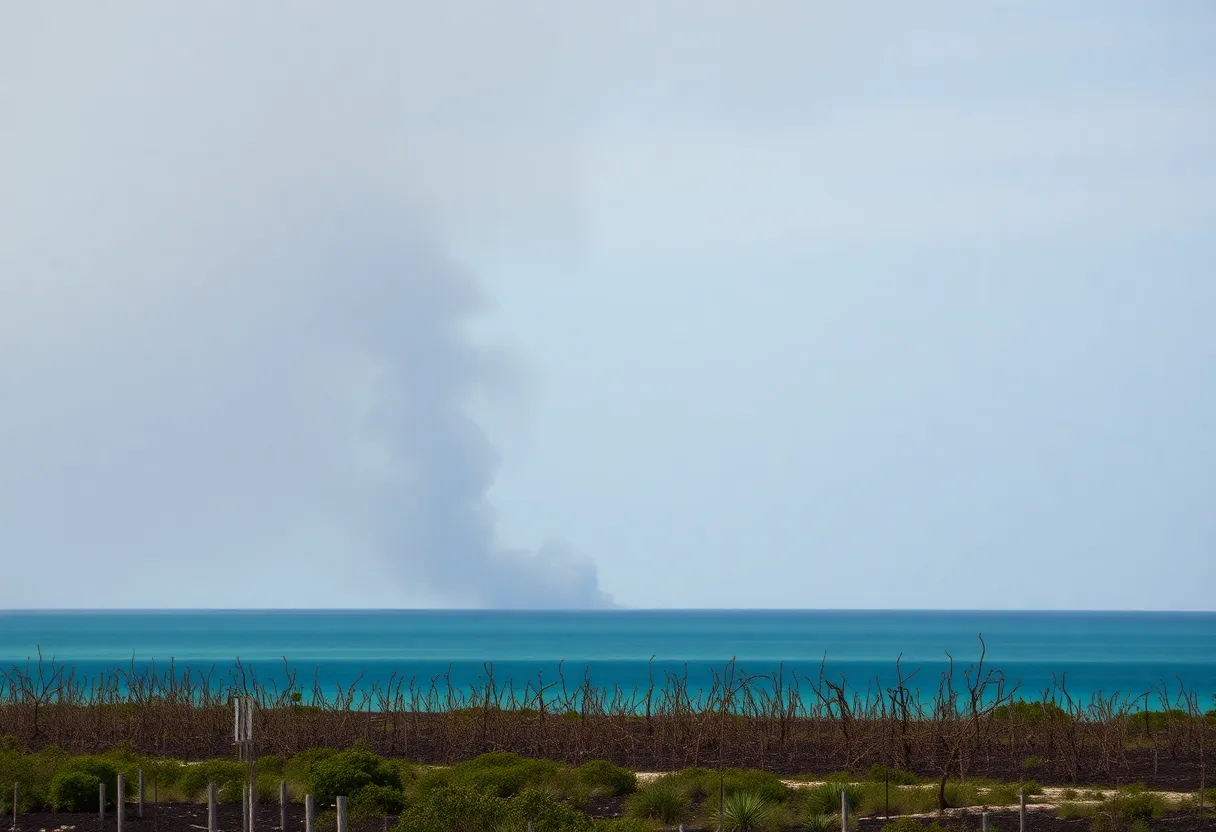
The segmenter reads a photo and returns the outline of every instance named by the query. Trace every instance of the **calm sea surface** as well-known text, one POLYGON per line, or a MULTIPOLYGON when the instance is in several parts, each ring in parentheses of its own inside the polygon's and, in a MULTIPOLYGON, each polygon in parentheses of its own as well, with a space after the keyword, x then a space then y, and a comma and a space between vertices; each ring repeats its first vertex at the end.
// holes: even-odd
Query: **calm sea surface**
POLYGON ((559 660, 563 660, 567 684, 575 688, 587 675, 598 688, 646 688, 649 668, 661 685, 665 672, 688 675, 691 689, 706 688, 732 657, 741 673, 770 675, 783 667, 787 685, 796 672, 809 696, 805 677, 817 677, 822 660, 831 679, 846 678, 852 688, 862 690, 877 677, 889 685, 901 653, 905 672, 920 668, 914 682, 926 693, 935 690, 949 650, 960 670, 979 656, 979 633, 988 645, 987 660, 1026 696, 1038 696, 1064 673, 1070 694, 1085 697, 1098 693, 1134 697, 1165 683, 1172 694, 1182 683, 1198 692, 1203 709, 1216 708, 1216 613, 1057 613, 861 611, 636 611, 612 612, 328 611, 0 612, 0 665, 7 669, 41 653, 88 676, 134 664, 215 669, 215 685, 227 679, 237 657, 261 678, 283 686, 284 659, 299 671, 299 683, 310 690, 314 676, 328 693, 338 684, 384 682, 394 675, 425 683, 449 670, 453 684, 465 687, 483 683, 489 662, 499 685, 510 679, 517 687, 556 680, 559 660))

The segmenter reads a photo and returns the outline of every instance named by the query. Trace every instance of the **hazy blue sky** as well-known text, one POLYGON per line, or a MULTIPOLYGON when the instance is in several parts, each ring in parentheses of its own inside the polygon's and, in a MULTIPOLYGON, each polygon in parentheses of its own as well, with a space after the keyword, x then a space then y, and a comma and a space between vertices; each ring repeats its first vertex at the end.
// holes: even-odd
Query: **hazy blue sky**
POLYGON ((817 2, 445 0, 438 2, 11 3, 0 23, 0 607, 141 606, 490 606, 1216 608, 1216 4, 1202 2, 817 2))

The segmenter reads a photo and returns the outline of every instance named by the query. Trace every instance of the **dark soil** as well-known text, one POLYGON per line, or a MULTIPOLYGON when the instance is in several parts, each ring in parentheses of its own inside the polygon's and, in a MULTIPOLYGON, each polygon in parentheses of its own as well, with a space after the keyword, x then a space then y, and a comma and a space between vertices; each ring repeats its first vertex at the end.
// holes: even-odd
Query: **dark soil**
MULTIPOLYGON (((146 805, 143 819, 138 817, 133 806, 129 812, 123 832, 207 832, 207 809, 202 805, 173 803, 156 806, 146 805)), ((117 832, 114 812, 108 812, 103 828, 97 813, 36 813, 19 816, 15 832, 117 832)), ((1150 829, 1164 832, 1216 832, 1216 815, 1210 813, 1201 818, 1195 810, 1170 812, 1166 817, 1149 823, 1150 829)), ((1048 809, 1028 812, 1027 832, 1089 832, 1091 822, 1086 819, 1061 820, 1048 809)), ((982 826, 979 810, 948 816, 937 821, 949 832, 978 832, 982 826)), ((599 798, 583 809, 593 818, 620 817, 623 812, 624 797, 599 798)), ((240 832, 242 824, 240 806, 233 804, 221 804, 217 815, 220 832, 240 832)), ((396 817, 351 819, 352 832, 383 832, 395 825, 396 817)), ((278 832, 280 823, 279 806, 260 806, 255 832, 278 832)), ((991 828, 996 832, 1016 832, 1019 827, 1017 811, 990 812, 991 828)), ((304 806, 292 804, 287 807, 287 832, 304 832, 304 806)), ((851 822, 850 827, 861 832, 878 832, 887 821, 882 817, 860 817, 851 822)), ((324 811, 318 806, 316 832, 335 832, 333 810, 324 811)), ((12 822, 5 817, 0 829, 8 828, 12 822)))
MULTIPOLYGON (((206 832, 208 819, 206 805, 186 803, 167 803, 158 805, 146 804, 143 818, 138 817, 135 805, 128 809, 123 832, 206 832)), ((17 832, 117 832, 114 810, 108 809, 103 827, 98 813, 33 813, 18 816, 17 832)), ((220 832, 241 832, 243 820, 240 804, 218 804, 217 819, 220 832)), ((255 832, 274 832, 280 828, 280 807, 276 804, 258 806, 255 832)), ((396 823, 396 817, 383 818, 351 818, 352 832, 380 832, 396 823)), ((305 824, 304 807, 299 804, 287 804, 287 832, 303 832, 305 824)), ((334 832, 336 825, 332 808, 317 806, 316 832, 334 832)), ((0 829, 11 828, 11 820, 5 819, 0 829)))

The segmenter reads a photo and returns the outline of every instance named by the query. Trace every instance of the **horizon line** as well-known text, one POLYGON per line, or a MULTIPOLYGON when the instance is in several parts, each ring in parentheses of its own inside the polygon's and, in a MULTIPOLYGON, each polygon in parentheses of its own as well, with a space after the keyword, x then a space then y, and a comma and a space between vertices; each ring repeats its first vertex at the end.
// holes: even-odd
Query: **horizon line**
POLYGON ((610 608, 572 607, 568 608, 454 607, 16 607, 0 609, 0 614, 23 613, 424 613, 565 614, 576 613, 604 615, 636 613, 883 613, 960 613, 990 615, 995 614, 1127 614, 1132 613, 1155 614, 1191 614, 1216 615, 1216 609, 1023 608, 857 607, 792 608, 746 607, 622 607, 610 608))

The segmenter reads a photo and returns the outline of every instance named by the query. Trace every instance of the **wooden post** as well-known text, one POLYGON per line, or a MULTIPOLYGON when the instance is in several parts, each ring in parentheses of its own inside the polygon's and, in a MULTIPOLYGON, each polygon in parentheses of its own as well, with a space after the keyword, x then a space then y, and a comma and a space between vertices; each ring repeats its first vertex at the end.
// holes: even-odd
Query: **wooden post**
POLYGON ((208 798, 208 832, 218 832, 218 812, 216 786, 214 782, 208 784, 207 792, 208 798))
POLYGON ((347 817, 347 798, 339 795, 336 799, 336 826, 337 832, 349 832, 347 817))
POLYGON ((280 811, 280 828, 281 832, 285 832, 287 823, 287 789, 285 781, 281 780, 279 787, 280 811))
POLYGON ((884 766, 884 773, 885 817, 886 821, 890 822, 889 790, 889 767, 884 766))
POLYGON ((19 787, 17 783, 14 783, 13 790, 12 817, 12 828, 13 832, 16 832, 17 827, 18 809, 18 795, 19 787))
POLYGON ((983 812, 981 816, 982 826, 982 832, 989 832, 990 828, 990 814, 987 812, 983 812))
POLYGON ((117 774, 116 810, 117 832, 123 832, 123 828, 125 817, 125 777, 121 774, 117 774))
POLYGON ((141 768, 138 772, 138 817, 143 818, 144 814, 145 792, 145 778, 143 770, 141 768))
POLYGON ((1019 832, 1026 832, 1026 797, 1024 788, 1019 788, 1019 832))
POLYGON ((724 775, 720 774, 719 806, 718 809, 718 821, 717 832, 722 832, 724 815, 724 775))
POLYGON ((99 818, 100 828, 104 830, 105 820, 105 801, 106 797, 104 780, 103 782, 99 784, 99 818))
POLYGON ((248 832, 250 827, 249 812, 249 797, 248 793, 249 789, 248 785, 242 785, 242 832, 248 832))
POLYGON ((305 796, 305 832, 314 832, 315 822, 315 798, 310 794, 305 796))
POLYGON ((847 790, 842 786, 841 795, 841 826, 842 832, 848 832, 848 797, 847 790))

